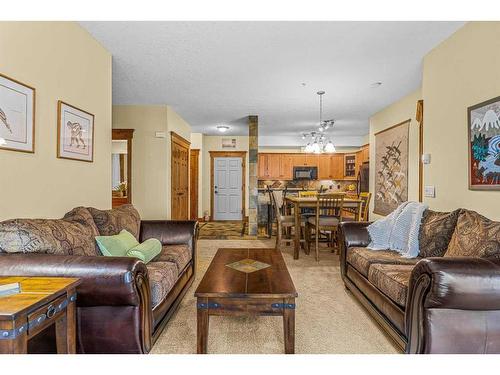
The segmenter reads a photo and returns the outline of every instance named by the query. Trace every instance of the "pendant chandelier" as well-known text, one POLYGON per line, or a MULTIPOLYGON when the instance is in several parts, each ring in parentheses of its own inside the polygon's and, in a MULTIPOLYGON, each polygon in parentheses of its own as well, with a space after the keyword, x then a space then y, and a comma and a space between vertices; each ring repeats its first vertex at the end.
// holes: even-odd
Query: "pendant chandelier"
POLYGON ((307 153, 321 154, 322 153, 332 153, 336 151, 334 144, 329 137, 327 141, 326 131, 332 127, 333 127, 335 121, 333 119, 327 120, 322 120, 323 98, 325 91, 318 91, 317 94, 319 97, 319 122, 318 131, 312 131, 308 133, 303 133, 301 138, 305 140, 307 139, 309 140, 304 150, 307 153))

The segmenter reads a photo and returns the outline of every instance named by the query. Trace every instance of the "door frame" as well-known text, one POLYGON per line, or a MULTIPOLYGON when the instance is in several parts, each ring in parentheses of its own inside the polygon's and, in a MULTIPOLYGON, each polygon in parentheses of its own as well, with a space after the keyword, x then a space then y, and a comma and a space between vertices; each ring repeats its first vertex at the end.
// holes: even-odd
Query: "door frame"
POLYGON ((198 214, 199 204, 199 193, 198 189, 199 177, 199 159, 200 149, 190 149, 189 169, 190 173, 189 190, 190 202, 189 207, 191 220, 199 220, 198 214), (197 159, 196 160, 196 170, 192 170, 193 166, 193 158, 197 159), (194 201, 197 204, 193 204, 194 201))
MULTIPOLYGON (((112 129, 112 140, 127 140, 127 200, 126 204, 132 204, 132 146, 133 134, 136 129, 112 129)), ((116 199, 112 197, 112 208, 117 207, 122 204, 119 200, 120 198, 116 199)))
POLYGON ((242 220, 244 220, 246 207, 245 206, 246 179, 246 157, 247 151, 209 151, 210 157, 210 221, 213 221, 214 201, 214 158, 219 157, 241 157, 242 159, 242 216, 242 220))
POLYGON ((172 217, 174 202, 173 196, 174 198, 174 186, 172 182, 172 178, 174 171, 172 160, 172 154, 173 144, 176 143, 182 147, 187 148, 188 152, 188 163, 187 167, 188 179, 188 190, 187 194, 188 208, 187 207, 188 215, 188 219, 190 215, 190 198, 189 200, 190 194, 189 178, 190 168, 190 142, 178 134, 171 130, 170 155, 170 165, 171 163, 170 172, 171 170, 170 179, 170 207, 171 205, 170 212, 172 217))

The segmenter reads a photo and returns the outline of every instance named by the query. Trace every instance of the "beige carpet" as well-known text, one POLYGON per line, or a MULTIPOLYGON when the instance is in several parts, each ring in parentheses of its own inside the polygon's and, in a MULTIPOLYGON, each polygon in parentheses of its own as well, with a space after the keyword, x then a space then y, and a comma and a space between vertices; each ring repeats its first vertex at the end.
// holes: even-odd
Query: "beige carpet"
MULTIPOLYGON (((325 251, 320 254, 320 263, 316 262, 312 254, 308 256, 301 252, 300 260, 293 260, 292 248, 284 248, 283 254, 298 293, 296 316, 296 353, 398 353, 391 340, 384 334, 356 300, 344 289, 338 264, 338 256, 325 251)), ((278 317, 210 317, 208 351, 215 354, 236 353, 260 354, 283 353, 283 340, 282 319, 278 317)), ((273 240, 199 240, 199 257, 197 278, 175 314, 153 348, 152 353, 158 354, 169 353, 196 353, 196 309, 193 294, 217 249, 221 247, 273 247, 273 240)))

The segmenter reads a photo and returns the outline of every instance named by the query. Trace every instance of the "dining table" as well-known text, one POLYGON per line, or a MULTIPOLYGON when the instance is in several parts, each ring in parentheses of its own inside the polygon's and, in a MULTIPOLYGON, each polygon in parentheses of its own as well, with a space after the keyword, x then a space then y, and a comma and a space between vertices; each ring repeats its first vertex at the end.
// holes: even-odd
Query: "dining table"
MULTIPOLYGON (((289 204, 293 207, 293 211, 295 223, 294 238, 294 259, 299 259, 300 241, 301 230, 296 228, 300 228, 301 213, 301 209, 306 208, 316 208, 317 204, 317 196, 306 196, 302 197, 298 196, 285 196, 284 201, 289 204)), ((356 213, 355 216, 355 220, 358 221, 360 220, 362 200, 357 198, 351 197, 345 197, 343 201, 343 208, 350 208, 355 209, 356 213)))

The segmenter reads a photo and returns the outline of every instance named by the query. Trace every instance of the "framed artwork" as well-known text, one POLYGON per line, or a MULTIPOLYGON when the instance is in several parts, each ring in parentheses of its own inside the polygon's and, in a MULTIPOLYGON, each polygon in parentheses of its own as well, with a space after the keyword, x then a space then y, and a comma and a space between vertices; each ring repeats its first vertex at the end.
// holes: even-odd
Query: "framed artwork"
POLYGON ((4 75, 0 74, 0 149, 32 153, 34 153, 35 115, 35 89, 31 87, 4 75))
POLYGON ((94 128, 94 116, 95 115, 58 100, 58 128, 57 151, 57 157, 62 158, 89 162, 93 162, 94 128))
POLYGON ((408 162, 409 128, 411 120, 407 120, 375 134, 375 169, 376 173, 375 178, 374 213, 385 216, 390 213, 402 203, 408 200, 408 162))
POLYGON ((469 185, 469 190, 500 190, 500 96, 467 108, 468 110, 468 149, 469 161, 468 165, 469 185))

